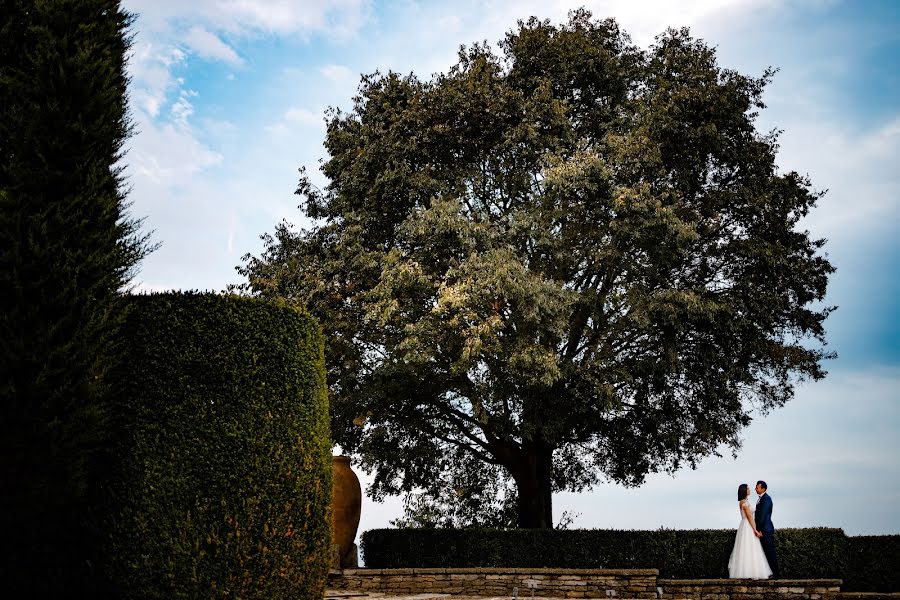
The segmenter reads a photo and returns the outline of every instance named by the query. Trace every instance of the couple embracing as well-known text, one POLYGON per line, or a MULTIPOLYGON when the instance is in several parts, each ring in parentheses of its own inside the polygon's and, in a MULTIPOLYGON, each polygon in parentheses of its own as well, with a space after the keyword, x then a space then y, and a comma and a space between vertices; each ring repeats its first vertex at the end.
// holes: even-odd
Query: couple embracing
POLYGON ((765 481, 758 481, 755 488, 758 498, 754 507, 749 500, 749 485, 741 484, 738 489, 738 498, 741 515, 741 522, 736 534, 734 547, 728 564, 729 578, 757 579, 778 578, 779 573, 775 542, 775 530, 771 519, 773 506, 772 500, 767 493, 767 485, 765 481))

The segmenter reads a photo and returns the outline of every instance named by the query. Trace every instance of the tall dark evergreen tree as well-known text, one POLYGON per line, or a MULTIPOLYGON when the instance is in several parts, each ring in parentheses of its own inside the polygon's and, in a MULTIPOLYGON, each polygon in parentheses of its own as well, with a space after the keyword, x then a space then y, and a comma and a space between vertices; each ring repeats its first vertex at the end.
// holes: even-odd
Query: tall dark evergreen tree
POLYGON ((119 161, 129 130, 126 102, 126 57, 130 16, 121 10, 118 0, 3 0, 0 15, 0 290, 0 474, 0 538, 5 551, 0 559, 4 590, 28 594, 66 590, 59 597, 71 597, 91 582, 98 483, 95 464, 104 435, 104 406, 110 395, 106 376, 115 359, 117 333, 124 314, 122 293, 139 260, 150 250, 146 238, 138 233, 139 223, 126 217, 125 193, 119 161))

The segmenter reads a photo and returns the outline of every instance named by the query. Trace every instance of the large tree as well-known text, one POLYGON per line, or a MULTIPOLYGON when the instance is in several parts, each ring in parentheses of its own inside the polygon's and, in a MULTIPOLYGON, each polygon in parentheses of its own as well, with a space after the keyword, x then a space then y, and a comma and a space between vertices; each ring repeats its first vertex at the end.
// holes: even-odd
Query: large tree
POLYGON ((759 133, 754 125, 770 70, 755 78, 718 66, 714 51, 684 30, 668 30, 646 52, 635 48, 613 20, 595 20, 583 9, 559 27, 533 18, 505 36, 499 57, 483 44, 461 49, 457 65, 427 81, 391 73, 364 77, 350 113, 333 110, 328 118, 324 190, 317 189, 304 174, 298 189, 305 215, 316 224, 307 231, 280 224, 260 257, 244 257, 245 291, 296 300, 319 317, 326 331, 335 441, 375 470, 374 496, 424 490, 441 502, 471 495, 459 476, 476 472, 476 493, 509 476, 514 483, 519 527, 552 527, 551 495, 554 490, 580 490, 604 480, 639 486, 648 473, 675 470, 727 446, 737 449, 755 410, 765 412, 790 400, 797 380, 823 378, 824 322, 830 309, 821 304, 832 267, 822 255, 823 240, 812 239, 799 223, 820 197, 805 177, 776 167, 776 133, 759 133))
POLYGON ((136 222, 128 218, 119 161, 128 131, 125 65, 130 17, 120 9, 118 0, 3 0, 0 15, 0 290, 0 458, 3 589, 21 597, 82 595, 94 579, 99 473, 95 467, 104 438, 103 415, 110 392, 106 376, 117 358, 116 339, 122 316, 122 292, 140 257, 149 250, 136 222))

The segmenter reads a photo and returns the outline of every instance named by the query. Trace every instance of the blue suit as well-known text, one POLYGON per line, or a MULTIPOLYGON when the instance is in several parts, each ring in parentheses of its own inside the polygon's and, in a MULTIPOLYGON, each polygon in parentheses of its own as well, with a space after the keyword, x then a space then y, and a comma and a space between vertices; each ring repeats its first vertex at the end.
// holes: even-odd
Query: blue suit
POLYGON ((778 560, 775 545, 775 529, 771 519, 773 508, 773 502, 768 493, 764 493, 760 498, 757 503, 755 514, 755 525, 757 530, 762 533, 761 544, 770 567, 773 573, 773 577, 778 578, 779 574, 778 560))

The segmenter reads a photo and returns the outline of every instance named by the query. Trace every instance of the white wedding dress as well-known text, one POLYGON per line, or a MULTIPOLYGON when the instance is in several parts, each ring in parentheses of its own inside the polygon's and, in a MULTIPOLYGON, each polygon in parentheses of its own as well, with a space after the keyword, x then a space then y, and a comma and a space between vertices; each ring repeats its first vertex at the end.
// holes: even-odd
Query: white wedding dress
MULTIPOLYGON (((745 579, 765 579, 772 575, 772 571, 767 561, 760 541, 753 532, 754 527, 747 519, 742 509, 741 512, 741 522, 736 532, 734 546, 728 563, 729 577, 745 579)), ((755 507, 745 498, 740 504, 748 507, 752 518, 755 512, 755 507)))

